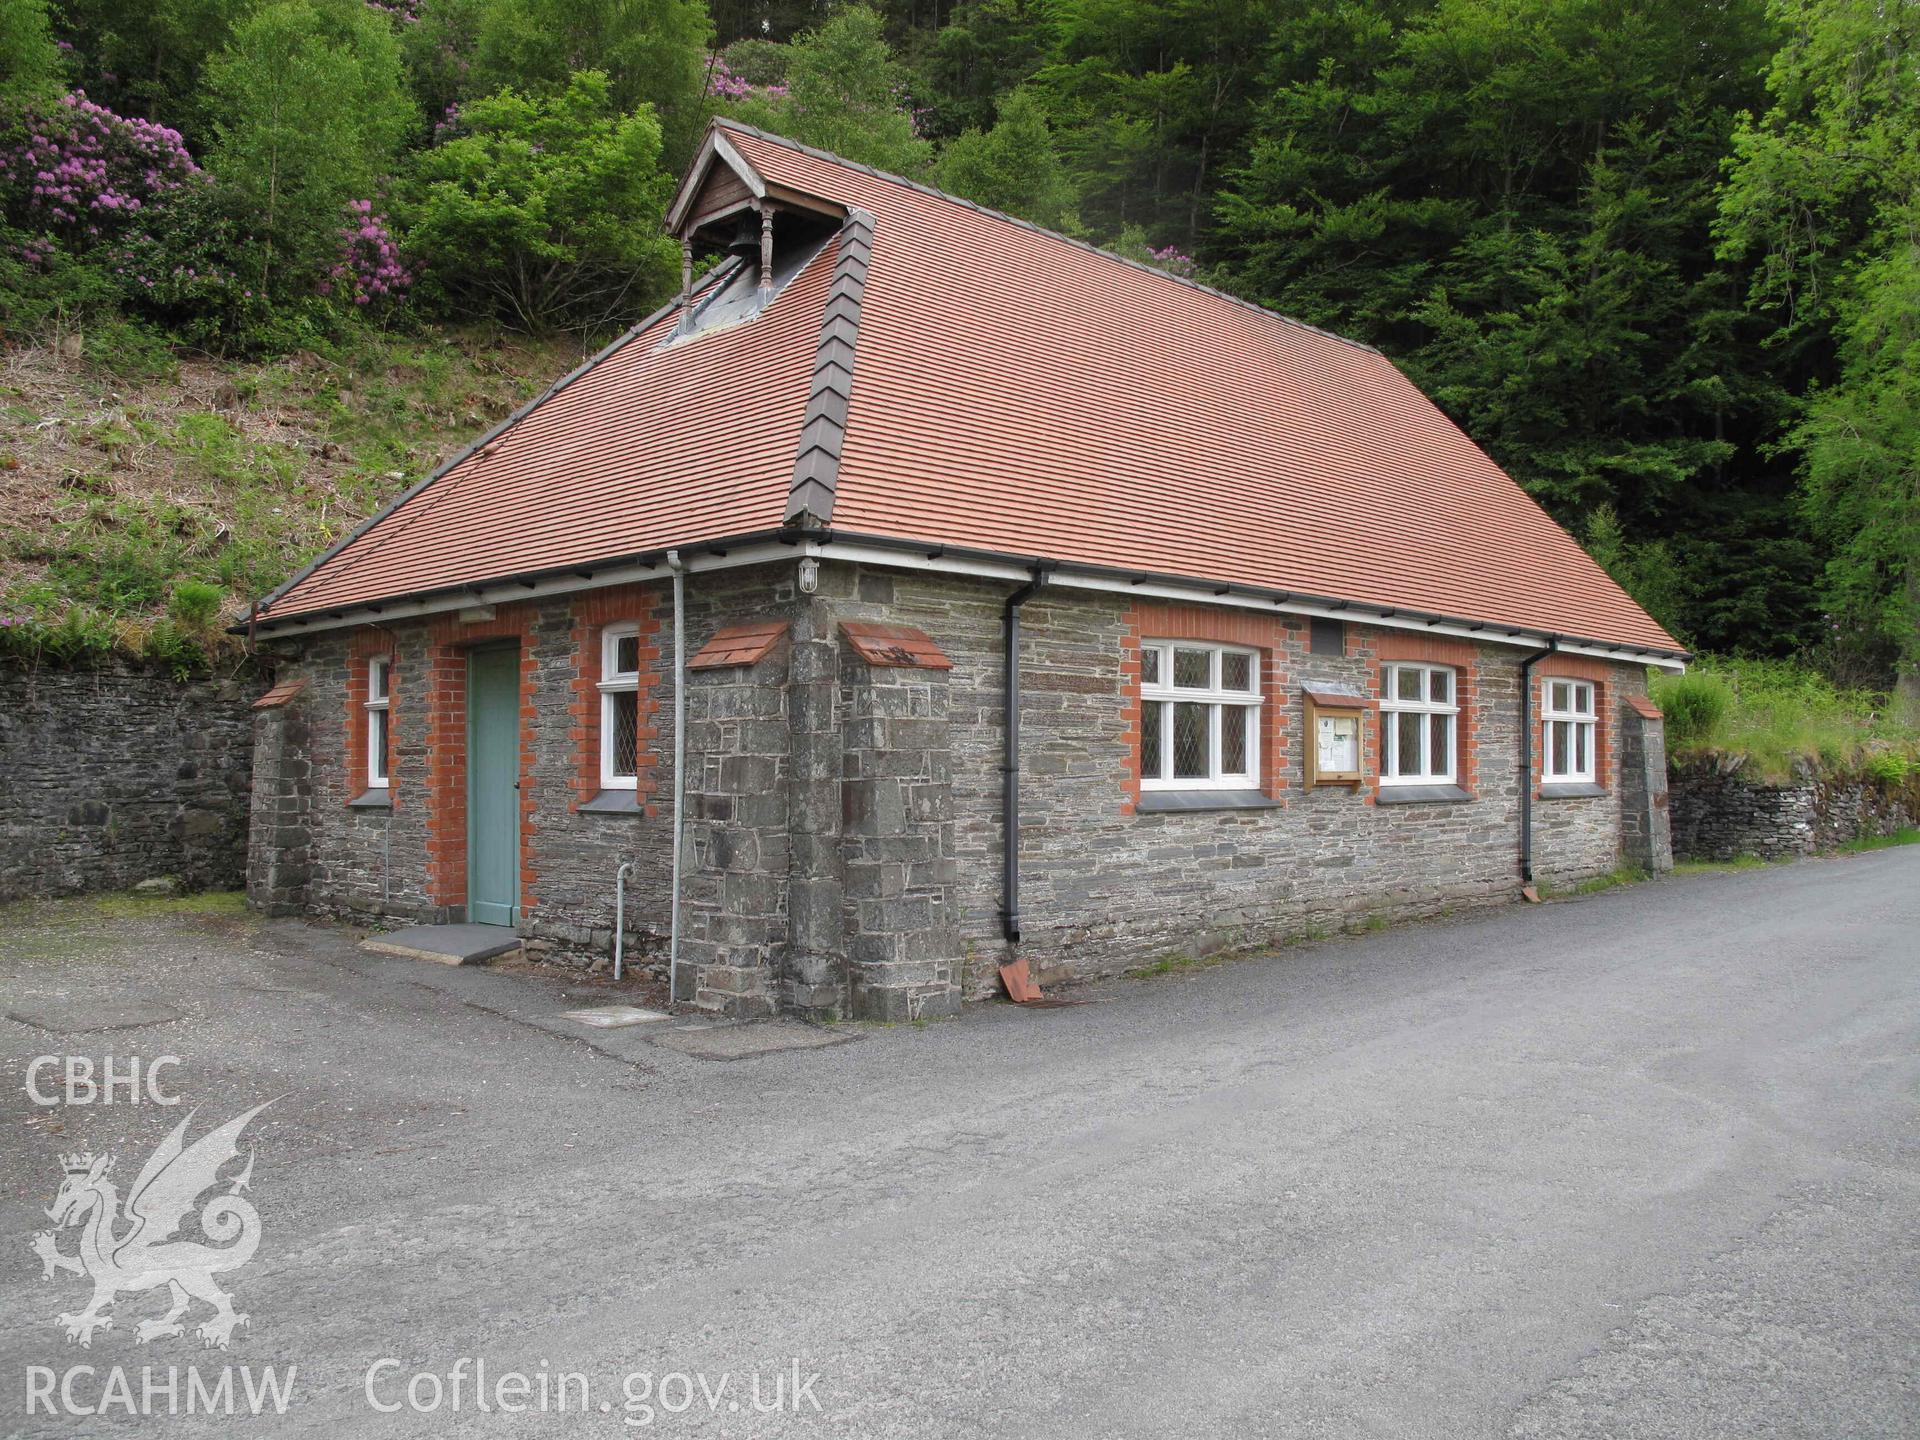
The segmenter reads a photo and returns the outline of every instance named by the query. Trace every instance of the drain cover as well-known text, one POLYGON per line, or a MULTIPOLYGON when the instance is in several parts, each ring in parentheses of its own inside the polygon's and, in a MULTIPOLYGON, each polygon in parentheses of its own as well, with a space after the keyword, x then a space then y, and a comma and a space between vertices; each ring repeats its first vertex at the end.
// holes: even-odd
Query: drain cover
POLYGON ((645 1023, 669 1019, 669 1015, 663 1012, 630 1006, 617 1005, 563 1012, 560 1018, 595 1028, 620 1028, 645 1023))

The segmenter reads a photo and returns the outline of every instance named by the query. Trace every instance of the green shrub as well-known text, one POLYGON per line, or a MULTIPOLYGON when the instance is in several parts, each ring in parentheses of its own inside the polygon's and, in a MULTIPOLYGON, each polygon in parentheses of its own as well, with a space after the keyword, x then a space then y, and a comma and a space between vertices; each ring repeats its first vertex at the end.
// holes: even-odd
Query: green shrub
POLYGON ((1691 673, 1655 679, 1652 686, 1653 699, 1665 713, 1667 738, 1676 749, 1711 744, 1718 736, 1734 700, 1733 692, 1719 676, 1709 672, 1697 670, 1691 673))
POLYGON ((223 593, 220 586, 202 581, 183 580, 175 584, 168 608, 169 619, 182 630, 190 634, 212 629, 219 622, 223 593))
POLYGON ((1702 657, 1687 676, 1656 679, 1651 692, 1667 714, 1670 752, 1713 750, 1744 758, 1748 773, 1765 782, 1786 780, 1800 767, 1811 766, 1829 773, 1868 773, 1876 764, 1889 775, 1900 765, 1912 766, 1920 755, 1920 735, 1894 718, 1884 694, 1839 688, 1818 671, 1793 662, 1702 657))
POLYGON ((1862 774, 1867 778, 1885 785, 1896 786, 1902 784, 1916 770, 1916 761, 1907 755, 1890 751, 1882 751, 1868 755, 1861 766, 1862 774))

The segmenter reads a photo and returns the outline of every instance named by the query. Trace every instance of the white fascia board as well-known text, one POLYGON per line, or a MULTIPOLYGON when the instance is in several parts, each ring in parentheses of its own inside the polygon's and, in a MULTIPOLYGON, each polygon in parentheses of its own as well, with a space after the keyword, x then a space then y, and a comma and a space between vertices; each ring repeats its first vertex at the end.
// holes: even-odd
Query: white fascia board
MULTIPOLYGON (((1292 600, 1282 602, 1244 593, 1213 594, 1198 581, 1193 588, 1146 581, 1138 583, 1110 576, 1082 574, 1063 569, 1050 572, 1048 586, 1147 597, 1251 611, 1337 619, 1426 635, 1442 635, 1527 650, 1544 648, 1549 632, 1490 622, 1477 628, 1470 624, 1395 617, 1357 604, 1342 608, 1292 600)), ((1020 583, 1032 578, 1029 568, 1015 563, 946 555, 926 555, 886 547, 828 540, 805 542, 802 552, 818 558, 930 573, 954 574, 1020 583)), ((1555 651, 1684 673, 1686 663, 1673 657, 1635 654, 1633 648, 1562 639, 1555 651)))
MULTIPOLYGON (((274 620, 262 616, 257 629, 262 640, 288 639, 346 627, 416 618, 485 605, 500 605, 632 583, 667 579, 672 573, 663 559, 660 563, 599 566, 585 563, 580 567, 591 575, 567 574, 531 581, 513 580, 482 582, 459 592, 345 607, 337 613, 317 612, 274 620)), ((684 564, 688 573, 701 573, 798 558, 802 546, 775 542, 730 548, 724 556, 706 553, 687 556, 684 564)))

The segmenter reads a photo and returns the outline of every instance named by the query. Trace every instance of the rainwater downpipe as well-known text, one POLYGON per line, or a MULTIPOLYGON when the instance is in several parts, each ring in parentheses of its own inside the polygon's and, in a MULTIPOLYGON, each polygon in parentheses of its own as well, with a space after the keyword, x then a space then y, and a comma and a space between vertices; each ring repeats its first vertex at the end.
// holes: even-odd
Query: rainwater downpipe
POLYGON ((1017 944, 1021 937, 1019 889, 1020 831, 1020 713, 1021 703, 1019 654, 1022 605, 1048 583, 1049 567, 1038 563, 1033 569, 1031 580, 1006 598, 1003 613, 1003 635, 1005 666, 1005 705, 1003 775, 1003 935, 1009 943, 1017 944))
POLYGON ((616 873, 616 931, 614 939, 613 964, 613 978, 617 984, 623 977, 624 926, 624 889, 627 876, 635 870, 632 860, 621 861, 616 873))
POLYGON ((685 567, 677 549, 668 552, 667 561, 673 575, 674 714, 674 741, 671 878, 670 885, 669 1004, 679 999, 678 971, 680 938, 682 853, 684 817, 685 731, 686 695, 684 652, 684 621, 685 567))
POLYGON ((1533 714, 1533 666, 1558 650, 1558 636, 1548 635, 1546 647, 1525 657, 1520 664, 1520 751, 1521 773, 1520 800, 1520 868, 1525 898, 1538 903, 1533 864, 1533 808, 1536 768, 1533 714))

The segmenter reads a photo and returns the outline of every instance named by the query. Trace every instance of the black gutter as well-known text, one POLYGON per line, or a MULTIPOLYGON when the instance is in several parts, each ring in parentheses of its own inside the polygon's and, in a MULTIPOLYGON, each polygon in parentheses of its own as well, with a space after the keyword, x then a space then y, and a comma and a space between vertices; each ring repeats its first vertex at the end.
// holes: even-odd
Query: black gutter
POLYGON ((1038 562, 1033 568, 1032 580, 1006 598, 1003 611, 1003 640, 1005 651, 1005 706, 1003 776, 1003 935, 1009 943, 1017 944, 1021 938, 1019 892, 1020 824, 1020 681, 1019 648, 1021 632, 1020 613, 1023 604, 1047 584, 1049 567, 1038 562))
POLYGON ((1364 623, 1383 618, 1420 620, 1430 626, 1445 624, 1512 641, 1537 636, 1556 644, 1573 643, 1605 651, 1622 662, 1647 657, 1685 661, 1692 659, 1692 652, 1555 634, 1540 628, 1339 597, 1232 582, 1218 578, 1145 571, 977 548, 943 542, 868 534, 836 528, 810 533, 805 537, 823 544, 841 543, 897 551, 929 558, 948 558, 1019 565, 1030 570, 1038 566, 1056 572, 1187 589, 1221 598, 1222 593, 1278 605, 1299 604, 1343 611, 1346 617, 1364 623))
MULTIPOLYGON (((482 594, 512 586, 531 588, 546 580, 572 575, 590 581, 594 572, 637 566, 651 569, 665 566, 669 550, 677 548, 684 557, 696 554, 724 555, 727 550, 753 544, 774 543, 793 545, 818 538, 821 534, 786 526, 720 537, 713 540, 558 565, 474 581, 385 596, 374 602, 351 602, 342 606, 303 611, 279 620, 265 601, 258 603, 253 612, 261 626, 278 627, 268 638, 293 634, 316 619, 332 619, 376 606, 390 606, 462 597, 472 603, 507 603, 516 597, 499 595, 483 601, 482 594)), ((228 627, 228 633, 238 635, 248 633, 249 625, 241 623, 228 627)))
POLYGON ((1536 766, 1533 718, 1533 666, 1559 650, 1559 636, 1548 635, 1546 647, 1525 657, 1520 663, 1520 756, 1521 774, 1520 797, 1520 867, 1523 889, 1529 899, 1538 899, 1534 892, 1532 821, 1536 766))
MULTIPOLYGON (((679 545, 682 554, 722 553, 729 548, 767 542, 859 545, 925 557, 973 560, 1145 584, 1152 583, 1222 598, 1226 595, 1283 606, 1294 603, 1344 611, 1346 617, 1365 623, 1380 619, 1417 620, 1431 626, 1444 624, 1514 642, 1537 636, 1558 648, 1563 644, 1581 645, 1626 663, 1636 659, 1691 660, 1691 652, 1557 634, 1512 623, 1473 618, 1200 577, 1134 570, 934 542, 824 528, 803 530, 790 525, 679 545)), ((668 547, 510 574, 477 581, 382 597, 377 604, 393 605, 538 581, 547 578, 637 564, 652 567, 664 565, 668 547)), ((262 628, 300 624, 335 612, 319 609, 276 622, 269 603, 263 600, 257 615, 262 628)), ((343 613, 369 608, 363 601, 338 608, 343 613)), ((246 634, 246 624, 235 624, 227 633, 246 634)))

